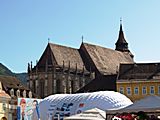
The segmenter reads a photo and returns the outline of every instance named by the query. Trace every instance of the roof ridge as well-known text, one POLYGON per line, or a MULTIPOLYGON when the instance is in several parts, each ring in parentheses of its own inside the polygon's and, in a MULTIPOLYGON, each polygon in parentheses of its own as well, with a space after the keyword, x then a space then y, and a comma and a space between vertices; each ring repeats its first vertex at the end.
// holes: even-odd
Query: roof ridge
POLYGON ((67 48, 71 49, 78 50, 78 48, 71 47, 63 45, 52 43, 48 43, 49 45, 54 46, 58 46, 67 48))
POLYGON ((86 44, 99 47, 106 49, 112 50, 115 51, 114 49, 101 46, 102 45, 97 45, 89 43, 83 43, 86 44))

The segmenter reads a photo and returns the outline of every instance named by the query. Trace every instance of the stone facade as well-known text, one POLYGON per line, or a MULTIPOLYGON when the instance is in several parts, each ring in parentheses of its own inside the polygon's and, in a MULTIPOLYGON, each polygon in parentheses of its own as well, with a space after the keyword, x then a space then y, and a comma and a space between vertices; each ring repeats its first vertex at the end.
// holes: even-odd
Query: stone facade
MULTIPOLYGON (((30 71, 29 78, 30 80, 28 84, 29 88, 31 88, 32 91, 42 97, 45 97, 51 94, 64 93, 74 93, 89 82, 91 79, 90 73, 86 72, 82 70, 82 71, 70 71, 70 68, 61 68, 54 66, 49 67, 48 65, 47 71, 41 71, 33 72, 35 71, 30 71)), ((76 70, 76 68, 74 69, 76 70)))

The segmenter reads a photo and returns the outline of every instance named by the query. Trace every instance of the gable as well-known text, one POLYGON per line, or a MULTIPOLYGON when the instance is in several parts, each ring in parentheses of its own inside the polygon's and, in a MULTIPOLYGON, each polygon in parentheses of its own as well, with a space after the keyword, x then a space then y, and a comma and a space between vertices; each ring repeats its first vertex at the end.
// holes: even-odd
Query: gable
POLYGON ((50 44, 48 44, 45 50, 37 64, 39 71, 41 68, 44 69, 46 65, 50 66, 57 65, 57 62, 54 56, 53 55, 52 50, 50 46, 50 44))
POLYGON ((78 49, 73 48, 59 45, 53 44, 50 43, 50 47, 53 55, 55 58, 55 62, 56 60, 57 65, 62 67, 64 63, 64 67, 71 67, 69 68, 74 69, 83 70, 84 64, 80 55, 78 49))

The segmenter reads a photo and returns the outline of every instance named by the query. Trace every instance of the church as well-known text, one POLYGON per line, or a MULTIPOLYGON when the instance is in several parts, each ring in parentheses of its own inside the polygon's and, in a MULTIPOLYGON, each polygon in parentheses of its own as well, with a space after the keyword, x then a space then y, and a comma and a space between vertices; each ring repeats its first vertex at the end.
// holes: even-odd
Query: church
POLYGON ((118 39, 115 44, 115 49, 112 49, 88 43, 82 42, 79 48, 77 49, 52 43, 49 43, 38 61, 37 61, 35 66, 32 65, 32 62, 28 64, 28 78, 27 85, 30 90, 35 93, 39 96, 43 98, 47 96, 52 94, 65 93, 72 94, 70 93, 85 92, 90 92, 100 90, 111 90, 116 91, 116 84, 117 74, 119 70, 120 63, 125 63, 129 64, 134 63, 133 56, 128 47, 128 43, 125 39, 121 23, 119 32, 118 39))

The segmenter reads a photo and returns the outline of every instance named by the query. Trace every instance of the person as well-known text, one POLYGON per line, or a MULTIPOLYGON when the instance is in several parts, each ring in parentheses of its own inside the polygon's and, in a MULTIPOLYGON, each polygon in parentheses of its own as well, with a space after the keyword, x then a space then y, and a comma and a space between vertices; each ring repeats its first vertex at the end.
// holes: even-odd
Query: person
POLYGON ((31 109, 35 109, 37 114, 38 119, 40 120, 40 115, 39 110, 38 101, 37 100, 33 100, 33 108, 31 109))
POLYGON ((32 102, 33 106, 33 109, 35 109, 38 104, 38 101, 37 100, 33 100, 33 104, 32 102))
POLYGON ((20 102, 21 112, 22 120, 24 120, 25 112, 26 104, 26 100, 22 98, 20 102))

